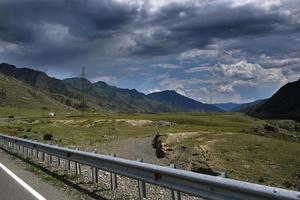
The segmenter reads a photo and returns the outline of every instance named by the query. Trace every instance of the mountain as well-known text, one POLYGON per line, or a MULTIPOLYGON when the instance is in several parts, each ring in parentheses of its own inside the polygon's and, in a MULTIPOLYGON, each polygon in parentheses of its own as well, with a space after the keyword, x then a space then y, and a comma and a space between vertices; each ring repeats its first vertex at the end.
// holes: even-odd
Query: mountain
POLYGON ((107 110, 116 110, 124 112, 161 112, 172 111, 168 107, 159 102, 153 101, 148 98, 145 94, 138 91, 134 89, 131 90, 127 89, 123 89, 111 86, 101 81, 94 83, 89 82, 88 80, 84 80, 80 78, 69 78, 62 81, 71 87, 76 90, 82 90, 82 81, 84 82, 85 94, 87 100, 107 110))
POLYGON ((229 103, 225 103, 213 104, 215 106, 225 111, 230 112, 235 108, 243 104, 234 103, 230 102, 229 103))
POLYGON ((80 78, 70 78, 62 80, 50 77, 45 73, 28 68, 17 68, 11 64, 2 63, 0 66, 0 72, 9 77, 16 79, 21 82, 26 84, 26 87, 30 87, 34 90, 39 91, 46 95, 52 102, 52 100, 58 103, 78 110, 82 110, 82 95, 84 92, 85 100, 85 109, 88 111, 105 111, 128 112, 178 112, 194 111, 217 112, 222 111, 222 110, 212 105, 205 104, 180 95, 173 91, 166 91, 161 93, 146 95, 134 89, 124 89, 109 85, 101 81, 94 83, 92 83, 88 80, 80 78))
POLYGON ((7 76, 1 73, 0 74, 0 107, 6 107, 17 108, 20 106, 21 109, 31 109, 49 111, 65 111, 69 110, 69 111, 73 110, 73 109, 59 102, 52 98, 42 91, 35 89, 12 77, 7 76))
POLYGON ((190 111, 211 112, 220 112, 224 111, 214 105, 206 104, 202 103, 190 98, 184 96, 179 94, 175 91, 171 90, 166 90, 166 91, 151 93, 146 96, 151 99, 165 104, 169 106, 172 110, 177 112, 190 111))
POLYGON ((28 68, 17 68, 14 66, 6 63, 2 63, 1 65, 0 63, 0 72, 5 75, 13 77, 27 84, 36 88, 39 88, 52 93, 61 93, 66 95, 70 95, 66 86, 61 80, 51 77, 49 77, 46 73, 38 71, 28 68))
POLYGON ((233 102, 226 103, 212 104, 223 110, 229 112, 244 112, 245 110, 257 108, 255 107, 265 102, 268 99, 261 99, 252 102, 246 103, 231 103, 233 102))
POLYGON ((241 104, 240 104, 231 110, 233 112, 245 112, 249 110, 252 110, 256 108, 266 102, 269 99, 260 99, 252 102, 241 104))
POLYGON ((273 96, 260 106, 253 111, 249 112, 249 114, 259 117, 263 118, 274 119, 293 119, 299 121, 300 121, 300 78, 298 81, 292 82, 289 83, 280 88, 273 96))

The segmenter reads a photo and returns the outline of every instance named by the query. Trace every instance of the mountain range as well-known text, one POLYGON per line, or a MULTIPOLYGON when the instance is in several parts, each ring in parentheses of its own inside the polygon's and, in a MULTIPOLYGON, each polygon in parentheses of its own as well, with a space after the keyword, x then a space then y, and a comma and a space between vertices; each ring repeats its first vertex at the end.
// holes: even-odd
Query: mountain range
POLYGON ((286 84, 281 88, 270 98, 243 104, 230 103, 216 104, 215 105, 203 103, 179 94, 175 91, 169 90, 147 94, 147 95, 134 89, 125 89, 111 86, 104 82, 100 81, 93 83, 86 79, 76 77, 62 80, 48 76, 46 73, 28 68, 18 68, 10 64, 2 63, 0 66, 0 106, 5 107, 5 106, 16 107, 21 104, 23 107, 47 110, 54 110, 64 111, 70 110, 81 111, 84 105, 85 110, 90 111, 121 112, 219 112, 227 111, 234 112, 239 111, 259 118, 276 119, 294 119, 300 121, 300 80, 286 84), (85 100, 85 104, 82 104, 83 95, 85 100))
MULTIPOLYGON (((165 91, 149 94, 147 95, 134 89, 124 89, 111 86, 104 82, 100 81, 92 84, 89 80, 76 77, 62 80, 51 77, 49 77, 46 73, 28 68, 18 68, 10 64, 2 63, 0 66, 0 72, 4 78, 4 76, 9 77, 9 79, 21 83, 26 87, 39 92, 58 105, 58 107, 65 107, 72 109, 80 110, 83 108, 82 99, 84 95, 85 102, 84 106, 87 111, 102 111, 125 112, 188 112, 192 111, 205 112, 222 112, 221 109, 213 105, 202 103, 179 94, 175 91, 165 91)), ((0 90, 9 90, 9 88, 3 88, 0 84, 0 90)), ((10 99, 13 104, 14 100, 10 99)))
POLYGON ((293 119, 299 121, 300 121, 300 79, 297 81, 288 83, 282 87, 269 99, 262 104, 253 109, 246 111, 249 115, 251 115, 262 118, 273 119, 293 119))
POLYGON ((232 103, 234 102, 224 103, 214 104, 214 105, 227 112, 236 112, 243 111, 249 109, 253 109, 254 107, 259 105, 267 101, 267 99, 262 99, 251 102, 245 103, 232 103))

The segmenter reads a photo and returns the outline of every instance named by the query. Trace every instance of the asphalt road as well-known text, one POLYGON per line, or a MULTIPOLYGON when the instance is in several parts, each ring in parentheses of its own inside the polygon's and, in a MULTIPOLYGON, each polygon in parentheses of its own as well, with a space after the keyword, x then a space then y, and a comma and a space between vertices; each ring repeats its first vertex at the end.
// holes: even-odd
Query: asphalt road
MULTIPOLYGON (((28 165, 22 161, 8 154, 0 149, 0 164, 4 165, 6 169, 7 168, 16 176, 24 182, 30 187, 43 197, 48 200, 71 200, 78 199, 73 197, 70 193, 66 192, 63 187, 56 187, 46 182, 40 177, 33 173, 27 170, 28 165)), ((0 200, 36 200, 36 198, 17 181, 10 175, 0 166, 0 200)))
POLYGON ((1 168, 0 169, 0 199, 3 200, 36 200, 36 198, 20 184, 14 179, 5 171, 1 168))

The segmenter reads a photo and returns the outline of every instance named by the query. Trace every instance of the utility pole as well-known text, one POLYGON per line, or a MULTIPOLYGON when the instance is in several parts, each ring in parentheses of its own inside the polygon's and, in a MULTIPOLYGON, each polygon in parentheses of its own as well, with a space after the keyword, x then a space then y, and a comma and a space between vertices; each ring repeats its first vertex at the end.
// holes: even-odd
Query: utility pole
POLYGON ((82 116, 84 116, 85 108, 85 68, 83 65, 82 70, 81 85, 82 89, 81 87, 82 91, 82 116))

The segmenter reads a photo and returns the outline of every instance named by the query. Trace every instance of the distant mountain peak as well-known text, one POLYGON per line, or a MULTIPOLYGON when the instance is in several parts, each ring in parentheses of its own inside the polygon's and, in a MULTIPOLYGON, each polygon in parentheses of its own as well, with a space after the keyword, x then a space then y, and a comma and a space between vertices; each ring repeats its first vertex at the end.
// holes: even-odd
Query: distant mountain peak
POLYGON ((203 103, 190 98, 180 94, 173 90, 167 90, 159 92, 154 92, 147 95, 147 97, 151 99, 156 101, 165 103, 169 105, 170 107, 174 107, 175 110, 180 112, 181 111, 186 110, 191 111, 218 112, 222 112, 223 110, 213 105, 203 103))

